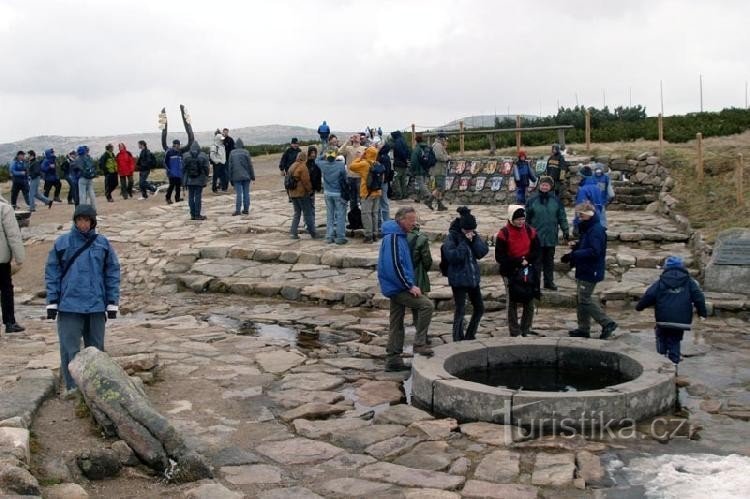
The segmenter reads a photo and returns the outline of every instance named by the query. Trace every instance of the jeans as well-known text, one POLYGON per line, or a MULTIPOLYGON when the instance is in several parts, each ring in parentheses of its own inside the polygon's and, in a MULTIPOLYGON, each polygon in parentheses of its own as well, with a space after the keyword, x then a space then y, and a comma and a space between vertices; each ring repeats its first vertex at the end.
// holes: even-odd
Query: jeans
POLYGON ((249 212, 250 200, 250 180, 243 180, 239 181, 235 181, 234 186, 236 195, 235 208, 235 213, 240 213, 241 210, 246 213, 249 212))
POLYGON ((577 282, 577 311, 578 329, 583 332, 589 333, 592 319, 603 327, 613 321, 601 310, 597 301, 591 298, 597 283, 579 280, 577 282))
POLYGON ((117 172, 109 172, 104 175, 105 189, 105 196, 108 200, 112 200, 112 194, 116 189, 118 185, 118 177, 117 172))
POLYGON ((90 179, 81 177, 78 182, 78 187, 80 204, 91 205, 95 210, 96 204, 94 186, 94 178, 90 179))
POLYGON ((369 238, 371 239, 375 236, 377 229, 377 222, 380 202, 378 197, 369 197, 361 200, 361 213, 365 238, 369 238))
POLYGON ((122 198, 126 199, 129 197, 133 198, 133 175, 127 176, 119 176, 120 189, 122 198))
POLYGON ((11 204, 14 208, 17 207, 17 201, 19 192, 23 193, 23 198, 25 203, 30 207, 29 194, 29 181, 25 178, 17 179, 14 177, 12 181, 11 196, 11 204))
POLYGON ((150 182, 148 182, 148 178, 151 170, 139 171, 139 187, 141 194, 143 198, 148 198, 148 192, 154 193, 156 190, 150 182))
POLYGON ((69 177, 64 178, 69 186, 69 191, 67 196, 67 200, 68 204, 74 203, 72 204, 79 205, 78 181, 69 177))
MULTIPOLYGON (((182 186, 182 179, 178 177, 169 177, 169 186, 166 192, 166 199, 168 202, 171 201, 172 193, 175 192, 175 202, 181 202, 182 186)), ((200 211, 199 209, 198 215, 200 215, 200 211)))
POLYGON ((510 335, 511 337, 523 336, 527 336, 531 330, 535 308, 534 300, 533 299, 526 303, 520 304, 522 307, 522 315, 520 325, 518 319, 518 307, 519 303, 511 300, 509 288, 509 283, 507 278, 503 276, 503 281, 505 285, 506 295, 506 301, 507 319, 510 335))
POLYGON ((349 202, 350 210, 352 210, 359 207, 360 197, 360 189, 361 177, 348 177, 348 181, 350 186, 350 200, 349 202))
POLYGON ((400 356, 403 352, 404 337, 405 335, 404 320, 406 307, 417 311, 415 324, 416 332, 414 342, 414 347, 427 345, 427 334, 434 308, 432 301, 425 295, 415 297, 407 291, 403 291, 390 297, 389 335, 386 350, 386 366, 402 363, 400 356))
POLYGON ((45 180, 44 185, 44 196, 49 197, 50 192, 54 189, 54 200, 58 201, 59 199, 61 189, 62 185, 59 179, 55 179, 57 180, 51 181, 45 180))
MULTIPOLYGON (((212 191, 215 192, 219 189, 226 191, 228 187, 228 182, 226 164, 214 164, 213 168, 212 187, 212 191)), ((235 182, 235 187, 236 189, 237 182, 235 182)))
POLYGON ((541 246, 541 260, 543 275, 543 282, 545 287, 551 287, 554 283, 554 265, 555 247, 541 246))
POLYGON ((684 336, 684 331, 680 329, 666 327, 657 325, 655 329, 656 349, 659 354, 666 356, 675 364, 679 363, 681 359, 681 342, 684 336))
POLYGON ((389 183, 383 183, 380 200, 378 216, 377 231, 376 231, 379 236, 382 235, 382 224, 390 219, 390 215, 389 192, 389 183))
POLYGON ((453 325, 453 341, 471 340, 475 339, 478 326, 484 312, 484 306, 480 286, 471 288, 461 287, 452 287, 454 301, 455 307, 453 325), (472 315, 467 329, 464 335, 463 327, 467 294, 472 306, 472 315))
POLYGON ((30 180, 29 195, 28 197, 30 202, 29 207, 30 211, 35 211, 35 200, 39 200, 45 205, 49 204, 50 200, 45 196, 39 192, 39 185, 41 181, 41 177, 37 177, 30 180))
POLYGON ((326 212, 326 239, 329 241, 335 241, 340 243, 346 241, 346 235, 345 231, 347 202, 343 200, 339 194, 329 195, 325 194, 326 212))
POLYGON ((2 314, 2 322, 7 325, 16 323, 14 311, 14 300, 13 287, 11 275, 11 263, 0 263, 0 310, 2 314))
MULTIPOLYGON (((187 185, 188 195, 188 201, 190 213, 192 219, 196 219, 201 216, 202 200, 202 196, 203 186, 199 185, 187 185)), ((171 181, 170 184, 171 187, 171 181)))
POLYGON ((290 234, 293 236, 298 236, 298 229, 301 215, 304 215, 304 222, 310 235, 314 238, 316 236, 315 229, 314 214, 310 197, 305 195, 301 197, 291 198, 293 205, 294 211, 291 223, 290 234))
POLYGON ((68 365, 80 350, 81 337, 85 347, 92 346, 102 351, 104 350, 104 338, 106 317, 104 312, 90 313, 90 314, 66 312, 59 311, 57 325, 61 359, 61 373, 67 389, 75 388, 76 384, 69 372, 68 365))
POLYGON ((526 190, 526 186, 522 187, 518 186, 516 190, 516 203, 518 204, 525 205, 526 201, 526 195, 527 191, 526 190))

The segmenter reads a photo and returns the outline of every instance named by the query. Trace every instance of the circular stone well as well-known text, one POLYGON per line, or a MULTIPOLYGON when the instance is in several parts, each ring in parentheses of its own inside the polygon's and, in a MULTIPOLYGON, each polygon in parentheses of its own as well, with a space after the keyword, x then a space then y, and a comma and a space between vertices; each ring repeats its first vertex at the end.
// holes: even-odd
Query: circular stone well
POLYGON ((615 426, 661 414, 673 406, 676 397, 674 367, 665 357, 627 345, 608 341, 572 338, 494 338, 486 340, 452 343, 434 348, 435 354, 430 358, 419 356, 413 362, 412 398, 417 405, 438 414, 455 418, 461 422, 480 421, 548 429, 567 428, 583 429, 607 424, 615 426), (459 375, 473 369, 513 368, 522 366, 537 366, 564 369, 568 367, 612 370, 616 377, 628 381, 594 390, 560 392, 516 390, 477 383, 460 379, 459 375))

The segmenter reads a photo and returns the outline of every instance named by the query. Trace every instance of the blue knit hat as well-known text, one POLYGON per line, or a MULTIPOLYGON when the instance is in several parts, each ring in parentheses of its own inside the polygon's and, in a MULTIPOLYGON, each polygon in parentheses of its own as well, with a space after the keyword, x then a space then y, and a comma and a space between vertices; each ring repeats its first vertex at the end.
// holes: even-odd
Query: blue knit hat
POLYGON ((665 261, 664 265, 664 269, 677 268, 684 268, 684 263, 683 259, 677 256, 669 256, 665 261))
POLYGON ((84 145, 82 145, 77 148, 77 152, 78 156, 82 156, 86 154, 87 150, 87 147, 84 145))

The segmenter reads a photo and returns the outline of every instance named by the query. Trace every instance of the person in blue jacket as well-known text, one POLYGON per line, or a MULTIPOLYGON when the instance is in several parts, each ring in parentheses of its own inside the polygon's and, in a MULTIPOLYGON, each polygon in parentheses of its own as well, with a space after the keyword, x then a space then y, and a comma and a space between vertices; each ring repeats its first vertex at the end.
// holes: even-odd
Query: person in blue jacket
POLYGON ((166 194, 166 200, 167 204, 172 204, 172 194, 174 191, 175 197, 175 202, 181 202, 182 192, 183 164, 183 153, 180 146, 180 141, 175 139, 170 149, 166 151, 164 158, 164 162, 169 181, 169 185, 166 194))
POLYGON ((330 134, 330 128, 324 120, 321 125, 318 127, 317 131, 321 140, 322 144, 327 144, 330 134))
POLYGON ((11 193, 11 204, 14 209, 17 209, 17 202, 19 191, 22 195, 24 200, 28 206, 30 206, 29 191, 28 164, 25 157, 25 151, 18 151, 14 160, 11 161, 9 170, 12 182, 11 193))
POLYGON ((561 259, 562 263, 568 263, 576 269, 575 275, 577 287, 577 312, 578 328, 568 334, 573 337, 590 337, 591 318, 603 327, 599 339, 608 339, 617 327, 617 323, 607 316, 601 309, 598 303, 592 297, 596 284, 604 279, 607 242, 607 235, 605 230, 601 225, 594 206, 587 201, 575 207, 576 215, 579 219, 579 229, 580 241, 568 243, 572 248, 571 252, 564 255, 561 259))
POLYGON ((447 277, 453 293, 455 306, 453 326, 453 341, 474 340, 479 324, 484 312, 484 308, 480 286, 480 270, 478 261, 485 256, 489 250, 487 244, 476 231, 477 223, 475 218, 468 207, 462 206, 457 209, 459 216, 451 223, 448 234, 441 249, 441 257, 447 261, 447 277), (472 306, 472 315, 465 333, 463 327, 467 294, 472 306))
MULTIPOLYGON (((579 169, 579 173, 582 177, 579 184, 579 188, 576 194, 575 205, 588 202, 594 206, 597 215, 600 223, 605 230, 607 229, 606 214, 603 210, 605 205, 605 199, 596 178, 594 177, 592 167, 587 165, 579 169)), ((573 232, 577 235, 579 220, 578 215, 573 219, 573 232)))
POLYGON ((650 306, 654 306, 656 323, 655 330, 657 352, 669 358, 674 364, 678 364, 681 359, 680 343, 684 335, 684 331, 691 329, 694 307, 702 320, 706 319, 707 313, 704 295, 697 282, 693 279, 685 268, 683 260, 675 256, 670 256, 665 260, 664 270, 658 280, 651 285, 636 305, 636 310, 641 311, 650 306))
POLYGON ((56 156, 52 148, 44 150, 44 158, 41 164, 41 170, 44 181, 44 185, 43 189, 45 197, 49 198, 50 193, 54 188, 54 202, 63 202, 60 198, 60 193, 62 185, 56 171, 56 156))
POLYGON ((432 350, 427 344, 427 334, 434 308, 432 301, 422 293, 416 283, 407 235, 417 224, 417 215, 414 207, 402 207, 395 213, 395 220, 386 221, 383 225, 383 238, 378 257, 377 272, 381 293, 390 299, 389 339, 386 348, 386 371, 401 371, 410 369, 401 360, 405 333, 404 320, 406 307, 416 311, 415 334, 413 350, 415 354, 432 355, 432 350))
POLYGON ((513 168, 513 174, 516 185, 516 204, 525 205, 526 201, 526 196, 527 190, 532 183, 537 181, 536 176, 527 159, 527 154, 522 148, 518 154, 518 158, 516 163, 513 168))
POLYGON ((120 265, 115 251, 106 238, 96 232, 96 211, 91 205, 78 205, 74 211, 73 226, 69 232, 58 237, 48 255, 45 270, 47 308, 47 319, 56 319, 61 358, 61 372, 66 388, 65 397, 75 393, 76 385, 68 370, 68 366, 80 349, 81 337, 85 347, 93 346, 104 351, 105 319, 116 319, 120 295, 120 265))

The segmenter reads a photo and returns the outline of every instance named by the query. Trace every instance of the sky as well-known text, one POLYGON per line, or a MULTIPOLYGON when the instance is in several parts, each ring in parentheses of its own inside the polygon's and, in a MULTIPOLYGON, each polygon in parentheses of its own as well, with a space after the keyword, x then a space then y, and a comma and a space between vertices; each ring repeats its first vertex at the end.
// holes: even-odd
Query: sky
POLYGON ((157 131, 157 112, 165 106, 172 125, 179 122, 179 103, 188 107, 196 131, 273 124, 316 127, 325 119, 334 130, 360 130, 376 124, 386 130, 440 126, 459 117, 482 114, 555 114, 557 107, 644 104, 649 115, 659 114, 661 81, 665 116, 700 111, 699 74, 703 82, 703 110, 745 106, 750 69, 749 1, 632 0, 616 2, 593 0, 528 0, 524 1, 438 0, 191 1, 153 0, 0 0, 0 144, 38 135, 94 136, 157 131))

